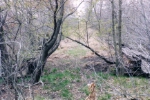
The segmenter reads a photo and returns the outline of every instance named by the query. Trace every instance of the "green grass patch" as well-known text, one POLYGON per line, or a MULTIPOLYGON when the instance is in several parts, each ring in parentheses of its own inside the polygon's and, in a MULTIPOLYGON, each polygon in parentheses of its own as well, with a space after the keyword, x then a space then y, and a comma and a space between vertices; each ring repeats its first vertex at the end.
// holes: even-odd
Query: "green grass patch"
POLYGON ((83 49, 83 48, 79 46, 80 47, 74 48, 73 48, 67 51, 67 54, 74 57, 78 57, 86 55, 86 50, 83 49))
POLYGON ((100 77, 106 80, 109 78, 110 74, 108 73, 98 72, 100 73, 97 73, 100 77))
MULTIPOLYGON (((118 76, 114 76, 116 75, 109 73, 111 74, 107 73, 100 72, 98 73, 95 75, 96 74, 92 74, 92 77, 96 79, 96 83, 99 84, 101 84, 103 88, 105 88, 107 90, 111 90, 113 86, 114 87, 119 90, 117 91, 121 93, 122 93, 126 92, 125 93, 127 92, 133 94, 131 95, 139 94, 137 95, 142 95, 144 94, 143 91, 146 91, 144 92, 149 94, 150 93, 148 89, 149 87, 149 80, 147 78, 141 77, 134 77, 118 76)), ((98 100, 110 100, 113 94, 112 92, 112 94, 108 93, 105 93, 101 95, 98 98, 98 100)), ((96 86, 99 88, 102 88, 98 86, 96 86)))
POLYGON ((68 99, 71 100, 72 96, 72 95, 68 89, 64 89, 61 91, 61 95, 64 99, 68 99))
MULTIPOLYGON (((102 79, 108 81, 106 80, 113 79, 113 83, 116 84, 121 85, 119 86, 123 86, 127 88, 130 88, 134 86, 138 86, 136 87, 143 85, 148 85, 149 83, 148 84, 148 79, 141 77, 133 77, 119 76, 115 76, 114 74, 110 73, 108 73, 100 72, 96 74, 99 76, 98 80, 102 81, 102 79)), ((96 75, 93 74, 92 76, 94 77, 96 75)))
POLYGON ((110 100, 111 98, 111 94, 107 93, 105 93, 105 94, 98 97, 98 100, 110 100))
POLYGON ((45 75, 43 76, 42 79, 43 82, 47 82, 51 83, 49 85, 45 85, 44 88, 45 89, 49 89, 56 92, 57 91, 59 91, 61 96, 66 99, 69 99, 70 100, 72 96, 72 95, 68 89, 68 87, 66 87, 74 81, 74 80, 79 81, 80 81, 80 77, 79 74, 76 73, 79 73, 79 69, 76 69, 71 71, 67 70, 63 71, 62 72, 57 70, 58 69, 51 69, 53 70, 49 73, 51 74, 45 75))
POLYGON ((149 84, 148 81, 148 79, 140 77, 129 77, 123 76, 117 77, 113 76, 114 84, 117 84, 126 88, 133 88, 143 86, 145 86, 149 84))
MULTIPOLYGON (((108 91, 113 89, 111 88, 114 87, 121 93, 122 93, 124 89, 132 94, 134 94, 136 90, 138 90, 138 94, 143 94, 143 91, 146 91, 146 93, 150 92, 146 89, 149 87, 149 80, 145 78, 140 77, 135 77, 117 76, 113 75, 115 74, 100 72, 98 72, 95 74, 96 73, 88 74, 84 77, 90 80, 93 80, 93 78, 96 82, 96 90, 98 94, 100 91, 101 85, 106 91, 101 94, 99 94, 98 100, 110 100, 113 96, 114 94, 111 92, 108 91), (119 89, 121 88, 122 90, 119 89)), ((82 83, 84 81, 81 81, 81 69, 79 68, 73 68, 70 70, 64 70, 59 71, 59 70, 55 68, 51 70, 50 74, 46 75, 43 76, 42 79, 43 82, 47 82, 50 84, 46 84, 44 88, 44 89, 59 93, 62 99, 67 100, 72 100, 74 94, 71 93, 71 89, 74 88, 72 84, 72 83, 77 82, 81 82, 81 83, 83 87, 77 89, 82 92, 80 93, 86 94, 87 97, 89 94, 89 92, 88 87, 86 82, 82 83)), ((82 97, 81 99, 83 99, 82 97)))

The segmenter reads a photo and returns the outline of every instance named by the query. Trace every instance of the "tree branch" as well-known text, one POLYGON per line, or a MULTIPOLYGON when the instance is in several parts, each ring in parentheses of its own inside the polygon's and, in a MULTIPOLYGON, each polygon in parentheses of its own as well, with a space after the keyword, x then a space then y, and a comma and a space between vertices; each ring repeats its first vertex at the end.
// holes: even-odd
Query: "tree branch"
POLYGON ((73 39, 69 37, 66 37, 67 39, 72 40, 72 41, 82 45, 83 46, 87 48, 93 52, 99 57, 105 61, 106 62, 110 64, 115 64, 115 62, 107 60, 107 59, 96 52, 95 50, 88 46, 79 41, 73 39))

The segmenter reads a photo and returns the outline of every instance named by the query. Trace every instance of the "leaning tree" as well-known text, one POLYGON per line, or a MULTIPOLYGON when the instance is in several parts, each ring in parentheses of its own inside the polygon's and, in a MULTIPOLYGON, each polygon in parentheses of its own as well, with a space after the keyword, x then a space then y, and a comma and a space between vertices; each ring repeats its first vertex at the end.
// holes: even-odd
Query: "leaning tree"
POLYGON ((61 40, 61 34, 62 36, 61 28, 63 23, 64 13, 64 4, 65 4, 64 0, 56 0, 53 2, 51 2, 51 0, 50 1, 50 5, 53 12, 53 27, 52 31, 53 31, 51 36, 47 39, 44 40, 41 49, 40 57, 34 61, 36 62, 35 67, 35 68, 32 74, 33 81, 31 82, 35 83, 39 81, 41 74, 43 70, 48 57, 57 49, 61 40))

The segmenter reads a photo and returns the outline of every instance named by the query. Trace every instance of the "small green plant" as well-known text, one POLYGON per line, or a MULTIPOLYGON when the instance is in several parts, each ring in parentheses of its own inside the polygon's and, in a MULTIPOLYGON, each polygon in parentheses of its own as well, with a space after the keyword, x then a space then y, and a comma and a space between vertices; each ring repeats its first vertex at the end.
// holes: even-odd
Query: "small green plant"
POLYGON ((108 79, 110 75, 107 73, 99 72, 98 74, 101 78, 106 79, 108 79))
POLYGON ((57 69, 55 68, 54 69, 53 68, 51 72, 53 73, 56 73, 57 71, 57 69))
POLYGON ((103 95, 99 97, 98 96, 98 100, 110 100, 111 98, 111 94, 107 93, 103 95))
POLYGON ((82 93, 83 92, 88 96, 90 92, 89 91, 88 86, 84 86, 86 87, 81 88, 82 93))
POLYGON ((72 95, 68 89, 64 89, 62 90, 61 91, 61 96, 65 99, 69 99, 70 100, 72 97, 72 95))

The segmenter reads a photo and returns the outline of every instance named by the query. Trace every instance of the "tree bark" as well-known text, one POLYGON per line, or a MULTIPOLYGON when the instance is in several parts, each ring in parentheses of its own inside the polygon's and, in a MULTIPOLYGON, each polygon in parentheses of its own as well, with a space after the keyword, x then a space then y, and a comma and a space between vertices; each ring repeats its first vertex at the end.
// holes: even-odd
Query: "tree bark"
POLYGON ((119 0, 119 23, 118 27, 119 35, 119 43, 118 41, 119 47, 119 55, 122 59, 122 0, 119 0))
POLYGON ((123 63, 124 63, 122 57, 123 57, 122 54, 122 0, 119 0, 119 12, 118 16, 119 14, 118 27, 118 31, 119 37, 118 37, 119 51, 118 49, 119 53, 118 52, 119 55, 119 75, 123 75, 124 70, 123 66, 124 68, 123 63))
POLYGON ((148 76, 150 73, 150 64, 149 62, 150 60, 147 56, 140 52, 129 48, 127 47, 123 48, 122 49, 124 63, 124 66, 126 69, 127 70, 122 73, 126 75, 141 76, 148 76))
MULTIPOLYGON (((115 65, 116 63, 116 68, 118 68, 119 60, 118 59, 117 46, 116 40, 115 27, 115 22, 116 18, 115 15, 116 17, 115 13, 115 9, 114 0, 111 1, 112 9, 112 27, 113 41, 115 52, 115 57, 116 61, 115 65)), ((117 72, 118 74, 118 71, 117 72)))
POLYGON ((3 26, 4 26, 7 15, 7 14, 6 12, 3 18, 1 7, 0 9, 0 42, 1 42, 0 46, 1 54, 1 58, 2 64, 6 64, 7 58, 8 60, 8 55, 5 42, 4 33, 3 26))
MULTIPOLYGON (((4 28, 6 18, 7 16, 7 11, 5 14, 5 11, 3 15, 3 11, 0 7, 0 43, 1 57, 1 65, 4 72, 5 76, 8 76, 10 71, 10 67, 8 67, 8 60, 9 62, 8 58, 9 59, 7 50, 5 42, 4 33, 5 35, 4 31, 3 26, 4 28)), ((10 77, 9 79, 6 79, 6 81, 10 81, 11 82, 12 81, 10 77)))
POLYGON ((43 44, 40 58, 37 60, 37 64, 36 68, 33 73, 32 77, 33 79, 32 78, 32 83, 35 83, 39 81, 41 75, 43 70, 48 57, 57 49, 61 40, 61 36, 62 34, 61 30, 61 26, 63 22, 64 6, 64 0, 61 0, 59 3, 59 0, 55 0, 55 4, 54 17, 53 16, 54 22, 54 28, 53 28, 54 30, 52 35, 49 39, 48 41, 47 41, 43 44), (60 8, 58 7, 60 4, 60 8))

